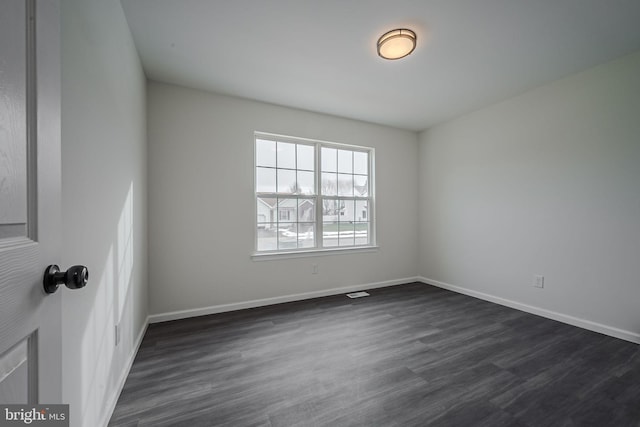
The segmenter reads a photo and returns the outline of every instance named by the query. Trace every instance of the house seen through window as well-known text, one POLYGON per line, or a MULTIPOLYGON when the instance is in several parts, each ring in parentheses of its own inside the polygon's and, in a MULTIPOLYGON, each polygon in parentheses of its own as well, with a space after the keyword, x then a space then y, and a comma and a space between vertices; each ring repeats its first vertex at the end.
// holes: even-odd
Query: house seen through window
POLYGON ((256 252, 276 252, 370 246, 374 245, 373 238, 372 149, 339 144, 256 133, 255 138, 255 184, 257 219, 256 226, 256 252))

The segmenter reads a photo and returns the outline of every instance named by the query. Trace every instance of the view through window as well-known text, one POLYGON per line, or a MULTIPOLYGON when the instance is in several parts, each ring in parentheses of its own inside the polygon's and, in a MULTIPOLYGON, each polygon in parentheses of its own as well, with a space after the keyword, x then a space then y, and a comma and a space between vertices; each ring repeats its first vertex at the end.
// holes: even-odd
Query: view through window
POLYGON ((255 184, 257 217, 256 226, 256 251, 261 252, 275 252, 369 246, 373 245, 372 149, 339 144, 256 133, 255 140, 255 184))

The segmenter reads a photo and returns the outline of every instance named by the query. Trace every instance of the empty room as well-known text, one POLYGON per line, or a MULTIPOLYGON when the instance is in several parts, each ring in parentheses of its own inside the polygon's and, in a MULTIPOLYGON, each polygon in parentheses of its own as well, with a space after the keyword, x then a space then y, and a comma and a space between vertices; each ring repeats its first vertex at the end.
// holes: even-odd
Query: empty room
POLYGON ((197 426, 640 426, 640 2, 627 0, 469 0, 0 0, 0 425, 65 425, 73 427, 197 426))

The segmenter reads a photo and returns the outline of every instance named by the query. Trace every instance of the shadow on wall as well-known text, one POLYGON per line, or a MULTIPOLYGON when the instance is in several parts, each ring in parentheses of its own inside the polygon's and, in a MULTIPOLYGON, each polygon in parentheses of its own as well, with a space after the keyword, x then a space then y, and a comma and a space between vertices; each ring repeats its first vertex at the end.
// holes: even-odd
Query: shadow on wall
POLYGON ((121 212, 114 240, 109 249, 102 270, 95 273, 101 274, 99 280, 92 279, 93 284, 97 289, 93 303, 87 319, 82 337, 80 377, 81 394, 82 421, 78 424, 83 426, 96 425, 106 416, 105 411, 109 409, 110 394, 117 386, 123 363, 134 344, 134 317, 132 299, 130 293, 134 270, 133 245, 133 183, 131 183, 121 212), (115 335, 122 335, 117 343, 115 335))

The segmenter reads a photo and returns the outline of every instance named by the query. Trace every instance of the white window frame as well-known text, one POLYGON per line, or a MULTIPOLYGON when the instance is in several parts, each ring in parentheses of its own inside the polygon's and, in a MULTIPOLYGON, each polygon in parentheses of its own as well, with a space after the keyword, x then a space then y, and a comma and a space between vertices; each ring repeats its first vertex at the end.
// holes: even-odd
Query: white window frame
POLYGON ((378 247, 376 241, 375 188, 375 148, 369 147, 339 143, 256 131, 253 138, 254 158, 253 164, 254 208, 253 214, 254 244, 252 258, 256 260, 271 259, 286 257, 298 257, 324 255, 338 253, 367 252, 376 251, 378 247), (300 195, 300 197, 314 199, 315 203, 315 247, 307 248, 264 250, 258 252, 258 231, 257 214, 259 197, 274 198, 287 196, 277 192, 277 183, 275 193, 258 193, 257 188, 257 139, 269 140, 273 141, 314 146, 315 151, 314 180, 314 195, 300 195), (321 194, 320 183, 321 173, 321 147, 364 152, 368 153, 368 196, 326 196, 321 194), (323 247, 323 224, 322 203, 323 199, 340 200, 365 200, 368 204, 369 243, 365 245, 337 246, 323 247))

